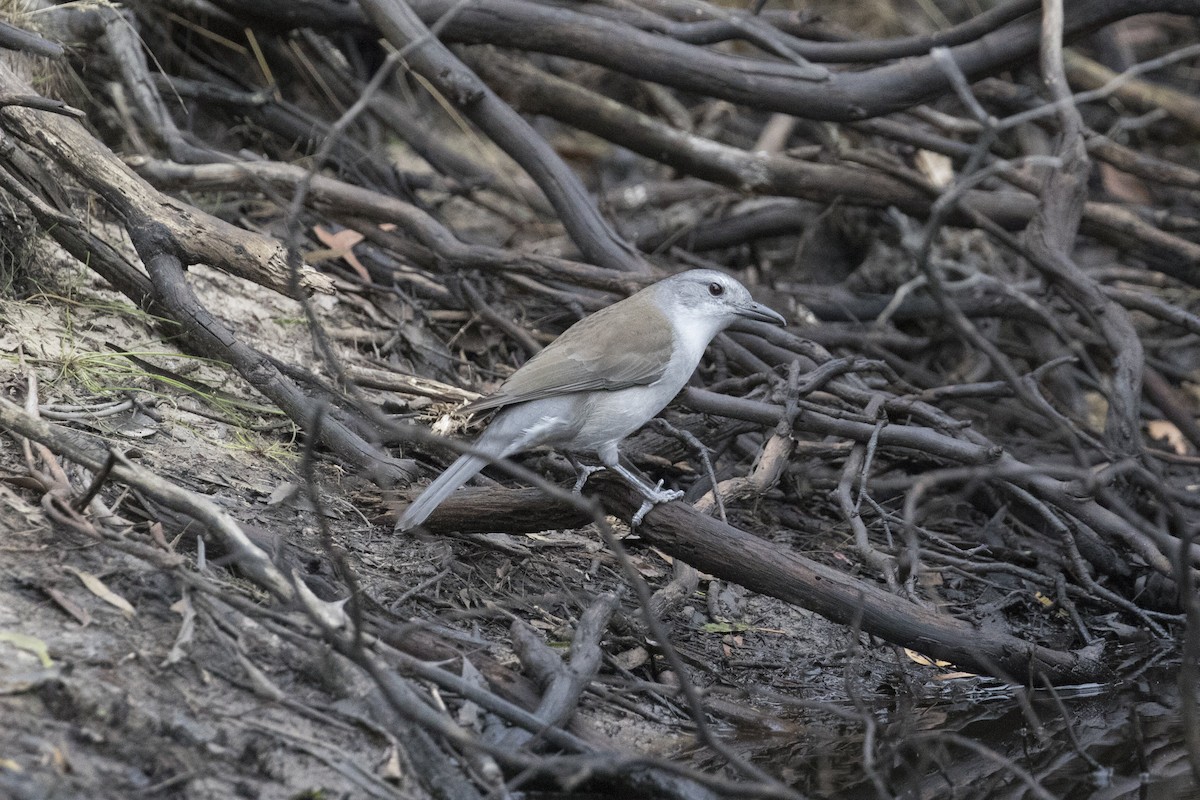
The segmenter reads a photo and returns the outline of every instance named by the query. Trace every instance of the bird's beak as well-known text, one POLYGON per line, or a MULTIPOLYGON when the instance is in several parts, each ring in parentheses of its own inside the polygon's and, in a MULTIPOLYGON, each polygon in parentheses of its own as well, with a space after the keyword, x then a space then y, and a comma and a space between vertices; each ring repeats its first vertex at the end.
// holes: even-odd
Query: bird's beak
POLYGON ((737 314, 742 317, 752 320, 764 322, 786 327, 787 323, 784 317, 775 311, 764 305, 754 302, 747 306, 738 309, 737 314))

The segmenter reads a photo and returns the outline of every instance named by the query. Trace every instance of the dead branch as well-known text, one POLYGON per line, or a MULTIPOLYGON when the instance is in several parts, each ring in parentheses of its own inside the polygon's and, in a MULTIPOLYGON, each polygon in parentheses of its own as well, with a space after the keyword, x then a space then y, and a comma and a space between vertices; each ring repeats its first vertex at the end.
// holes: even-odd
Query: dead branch
MULTIPOLYGON (((38 493, 40 518, 99 553, 117 552, 184 591, 195 630, 261 702, 389 744, 388 772, 334 761, 331 768, 359 790, 468 797, 547 789, 680 797, 793 797, 812 788, 751 743, 726 741, 724 723, 789 727, 775 702, 799 709, 829 674, 860 737, 862 786, 937 791, 928 775, 986 774, 1053 796, 1052 739, 1095 771, 1088 738, 1043 721, 1033 703, 1016 710, 1037 735, 1014 748, 979 744, 960 729, 924 736, 876 720, 870 680, 917 697, 935 682, 904 658, 877 681, 887 649, 862 647, 859 632, 1016 683, 1075 682, 1129 674, 1115 642, 1146 641, 1157 659, 1199 648, 1197 509, 1200 226, 1194 220, 1200 176, 1185 158, 1197 131, 1189 63, 1195 52, 1197 0, 1012 0, 889 40, 807 12, 720 7, 700 0, 581 2, 418 0, 169 0, 116 8, 52 2, 0 29, 0 45, 33 52, 0 68, 0 211, 8 232, 0 256, 5 301, 82 309, 112 288, 155 316, 143 333, 228 365, 307 434, 300 489, 283 466, 231 507, 288 521, 259 535, 213 504, 66 432, 133 409, 164 427, 177 392, 193 406, 235 395, 142 356, 137 342, 104 343, 143 372, 117 395, 69 375, 70 350, 93 342, 73 321, 59 343, 5 338, 6 353, 61 388, 40 421, 0 403, 0 425, 39 442, 0 490, 38 493), (786 332, 751 325, 720 338, 665 419, 679 440, 646 430, 626 443, 631 464, 700 500, 655 508, 627 542, 617 541, 596 502, 562 491, 567 459, 541 452, 489 468, 491 477, 541 487, 463 489, 430 519, 427 533, 541 533, 488 550, 469 537, 393 539, 387 505, 405 502, 420 473, 446 464, 445 434, 472 436, 454 407, 487 391, 580 317, 688 265, 728 269, 796 324, 786 332), (373 706, 351 723, 288 692, 325 658, 338 693, 373 706), (649 735, 695 733, 667 759, 604 734, 597 711, 644 720, 649 735), (262 292, 225 304, 227 290, 185 270, 202 263, 301 301, 273 310, 262 292), (792 606, 835 620, 821 641, 853 640, 838 653, 814 652, 792 606), (292 649, 269 666, 242 639, 241 622, 257 624, 292 649), (571 658, 558 658, 527 620, 561 631, 578 619, 571 658), (272 316, 277 337, 300 320, 309 339, 280 350, 256 326, 272 316), (143 491, 136 523, 119 516, 122 484, 143 491), (768 705, 748 710, 714 697, 733 684, 768 705), (734 583, 746 617, 721 609, 720 586, 734 583), (510 731, 501 739, 481 732, 474 709, 510 731), (732 525, 705 516, 719 498, 732 525), (506 667, 515 653, 533 681, 506 667)), ((279 425, 196 408, 196 417, 254 433, 258 449, 233 471, 261 467, 263 449, 292 450, 279 425)), ((594 481, 605 508, 628 520, 635 499, 621 482, 594 481)), ((55 586, 33 583, 78 625, 98 620, 55 586)), ((155 777, 154 790, 190 780, 187 771, 155 777)), ((185 658, 182 627, 170 659, 185 658)))
MULTIPOLYGON (((885 640, 951 662, 964 669, 1022 682, 1041 675, 1064 682, 1096 680, 1105 672, 1099 649, 1062 652, 1039 646, 1010 635, 982 629, 922 607, 724 523, 709 518, 678 502, 656 506, 638 529, 640 536, 669 554, 718 577, 791 602, 845 625, 858 618, 864 631, 885 640)), ((460 492, 465 496, 447 502, 427 521, 433 531, 443 526, 443 515, 452 515, 458 530, 508 530, 508 519, 491 516, 485 509, 508 495, 507 502, 531 504, 537 493, 478 489, 460 492), (475 509, 474 519, 468 519, 462 509, 468 504, 475 509)), ((606 507, 627 520, 642 504, 634 489, 603 475, 591 479, 601 486, 606 507)), ((555 512, 565 508, 541 503, 544 529, 565 524, 555 512)))
MULTIPOLYGON (((77 123, 54 115, 46 115, 11 106, 4 113, 4 128, 30 146, 41 149, 105 201, 114 212, 133 224, 140 220, 152 219, 162 226, 188 264, 203 263, 214 265, 279 292, 291 295, 291 274, 285 250, 279 242, 244 230, 155 191, 126 167, 112 152, 77 123)), ((297 278, 298 284, 304 291, 332 291, 328 279, 303 266, 297 278)), ((32 90, 7 67, 0 65, 0 85, 4 90, 32 94, 32 90)))

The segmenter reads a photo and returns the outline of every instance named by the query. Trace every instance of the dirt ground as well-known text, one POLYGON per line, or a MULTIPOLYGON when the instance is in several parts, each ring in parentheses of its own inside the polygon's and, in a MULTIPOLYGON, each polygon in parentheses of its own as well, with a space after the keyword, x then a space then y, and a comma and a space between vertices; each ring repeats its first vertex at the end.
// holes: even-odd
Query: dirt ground
MULTIPOLYGON (((381 488, 325 449, 309 454, 298 426, 226 364, 188 355, 148 316, 55 246, 18 202, 4 215, 30 227, 0 230, 0 394, 87 443, 109 449, 232 518, 297 590, 285 604, 249 576, 226 540, 117 479, 104 479, 0 427, 0 798, 467 798, 734 797, 749 783, 764 797, 1162 799, 1197 797, 1181 713, 1180 645, 1188 631, 1165 551, 1188 525, 1163 522, 1179 507, 1194 515, 1196 449, 1164 409, 1195 428, 1198 286, 1173 259, 1195 246, 1195 131, 1158 150, 1144 118, 1115 102, 1089 111, 1088 125, 1121 141, 1112 162, 1144 149, 1186 172, 1154 183, 1163 166, 1099 161, 1086 195, 1093 215, 1070 253, 1095 285, 1124 300, 1143 362, 1127 370, 1077 297, 1058 293, 994 232, 929 225, 924 257, 908 251, 928 209, 895 214, 896 202, 959 167, 972 121, 954 104, 928 107, 925 122, 962 122, 916 144, 822 118, 801 121, 757 167, 849 168, 904 193, 809 199, 812 182, 774 195, 683 171, 670 153, 636 159, 631 144, 536 121, 626 238, 667 271, 707 264, 736 273, 801 329, 789 347, 735 336, 712 350, 701 372, 728 397, 790 408, 786 435, 800 450, 754 502, 731 503, 729 519, 750 533, 876 587, 891 579, 898 606, 925 603, 947 619, 1069 654, 1103 651, 1107 681, 1075 686, 1007 686, 708 574, 659 616, 682 671, 649 625, 630 578, 595 525, 529 534, 398 535, 391 524, 416 487, 381 488), (550 693, 533 656, 572 665, 587 616, 612 594, 616 609, 594 641, 600 663, 569 723, 534 734, 511 721, 550 693), (1110 459, 1117 382, 1151 365, 1166 377, 1152 403, 1133 390, 1126 433, 1156 472, 1088 518, 1074 515, 1125 474, 1110 459), (942 456, 944 444, 1013 456, 1011 474, 1042 476, 1065 490, 1024 504, 992 463, 942 456), (1143 215, 1135 233, 1167 245, 1141 262, 1147 239, 1105 237, 1119 203, 1143 215), (349 617, 370 641, 375 673, 329 633, 349 617), (791 425, 799 402, 820 419, 875 429, 868 438, 791 425), (797 390, 800 363, 810 362, 852 382, 797 390), (919 527, 925 562, 906 573, 900 525, 919 527), (928 281, 942 272, 963 320, 935 302, 928 281), (789 223, 721 239, 774 212, 789 223), (856 507, 836 496, 861 473, 856 507), (887 425, 910 438, 883 443, 887 425)), ((476 186, 473 169, 434 170, 373 121, 345 138, 318 176, 391 203, 413 188, 399 227, 390 203, 365 223, 318 191, 297 215, 286 210, 296 186, 263 178, 140 177, 238 229, 290 240, 335 289, 302 304, 213 268, 191 267, 188 285, 244 341, 290 366, 334 383, 324 345, 347 370, 439 383, 437 392, 398 393, 347 380, 362 406, 441 434, 462 435, 451 401, 494 386, 572 320, 632 288, 583 257, 515 164, 449 114, 426 131, 452 155, 471 155, 505 180, 476 186)), ((337 47, 304 49, 320 36, 259 28, 268 57, 144 4, 145 48, 187 65, 216 63, 253 76, 235 93, 163 101, 191 136, 246 159, 241 167, 308 167, 325 138, 295 134, 290 113, 331 126, 340 112, 307 70, 315 53, 349 64, 337 47)), ((781 115, 675 89, 668 95, 621 75, 615 97, 685 124, 707 153, 753 155, 781 115)), ((106 93, 107 78, 80 49, 69 80, 103 143, 146 171, 191 165, 142 147, 106 93)), ((686 430, 720 429, 722 478, 744 475, 772 437, 771 424, 675 406, 664 415, 686 430)), ((655 592, 673 585, 681 566, 617 519, 609 518, 639 577, 655 592)), ((124 247, 133 235, 76 175, 74 214, 124 247)), ((1030 122, 988 157, 1030 155, 1029 174, 1045 170, 1052 137, 1030 122)), ((636 457, 703 494, 697 457, 668 459, 632 440, 636 457)), ((447 453, 434 445, 388 442, 384 448, 424 482, 447 453)), ((1044 84, 1040 75, 1015 73, 1012 95, 985 96, 989 114, 1017 115, 1044 84)), ((1195 41, 1194 21, 1156 19, 1125 34, 1195 41)), ((1015 230, 1041 212, 1042 197, 1017 183, 993 191, 995 201, 1029 200, 1015 230)), ((566 458, 533 452, 523 464, 566 480, 566 458)), ((401 113, 432 116, 439 104, 421 95, 401 113)), ((889 4, 885 35, 908 31, 889 4)), ((586 69, 588 91, 610 83, 586 69)))
MULTIPOLYGON (((301 798, 430 796, 412 774, 412 742, 397 742, 379 714, 378 689, 342 657, 328 651, 315 631, 290 638, 269 622, 272 614, 301 618, 300 610, 273 608, 266 597, 199 550, 184 526, 164 527, 166 546, 183 556, 182 570, 213 582, 216 593, 198 592, 174 571, 52 520, 26 476, 27 456, 10 436, 2 443, 0 613, 0 796, 18 798, 301 798)), ((598 536, 587 528, 519 537, 500 534, 454 538, 401 536, 379 522, 380 494, 326 462, 318 466, 323 493, 319 513, 299 489, 300 444, 225 368, 179 356, 137 313, 80 273, 58 273, 59 290, 3 303, 3 384, 8 398, 24 398, 33 380, 44 414, 67 414, 70 426, 125 452, 140 464, 217 503, 328 600, 347 596, 320 537, 317 513, 323 514, 375 614, 394 623, 415 625, 519 674, 509 626, 517 619, 529 624, 556 650, 564 651, 582 610, 601 592, 621 591, 626 582, 598 536), (156 380, 122 354, 133 354, 221 391, 219 401, 156 380), (103 417, 107 402, 132 397, 139 405, 103 417)), ((1063 744, 1021 741, 1025 723, 1010 687, 915 661, 915 655, 861 637, 810 612, 709 579, 698 594, 665 619, 676 646, 736 750, 814 796, 854 796, 866 790, 861 757, 874 718, 902 737, 947 726, 970 732, 1003 752, 1032 747, 1048 760, 1063 744)), ((671 676, 647 639, 628 592, 603 643, 606 664, 582 702, 573 729, 626 751, 680 759, 702 769, 714 768, 678 698, 626 695, 627 687, 648 681, 670 686, 671 676)), ((192 283, 261 341, 297 363, 311 361, 311 344, 296 304, 227 276, 197 268, 192 283)), ((1160 672, 1140 697, 1096 704, 1096 691, 1082 691, 1064 719, 1109 736, 1129 724, 1128 706, 1163 709, 1168 724, 1158 737, 1177 741, 1172 704, 1162 705, 1165 674, 1160 672)), ((672 578, 671 560, 629 535, 624 541, 641 575, 656 589, 672 578)), ((445 697, 459 722, 486 738, 506 726, 468 701, 445 697)), ((831 525, 799 546, 814 557, 851 563, 838 552, 850 542, 831 525)), ((100 496, 115 511, 140 521, 137 498, 111 485, 100 496)), ((1007 596, 998 590, 975 598, 977 619, 1007 596)), ((333 300, 320 310, 328 322, 347 313, 333 300)), ((66 464, 79 492, 91 480, 66 464)), ((1167 773, 1186 781, 1177 752, 1167 773)), ((1028 631, 1052 629, 1035 618, 1027 619, 1028 631)))
MULTIPOLYGON (((398 750, 371 715, 370 687, 338 658, 312 642, 287 641, 237 609, 198 596, 163 569, 50 520, 23 475, 27 458, 11 437, 3 441, 3 558, 0 562, 0 714, 0 791, 17 798, 171 796, 191 798, 421 796, 407 776, 398 750)), ((210 499, 320 581, 330 570, 314 515, 297 486, 298 446, 275 416, 253 413, 254 399, 221 367, 178 356, 132 309, 79 274, 59 274, 60 290, 3 305, 3 384, 9 398, 23 397, 32 378, 44 409, 71 415, 73 427, 127 452, 137 462, 210 499), (227 393, 219 402, 156 381, 121 354, 130 352, 227 393), (135 396, 139 405, 109 416, 92 416, 104 402, 135 396)), ((405 537, 370 521, 380 508, 355 505, 363 487, 327 464, 322 467, 323 512, 372 603, 396 621, 407 620, 479 649, 519 671, 508 637, 512 619, 525 620, 556 646, 569 640, 574 621, 590 597, 624 584, 601 542, 586 529, 520 537, 497 535, 446 540, 405 537)), ((739 685, 777 692, 790 703, 820 700, 844 709, 847 687, 867 698, 887 696, 901 676, 893 651, 873 646, 850 654, 851 633, 812 614, 713 580, 705 608, 690 602, 669 618, 672 634, 697 679, 745 730, 752 749, 774 747, 773 737, 837 738, 842 723, 827 714, 828 728, 786 721, 766 699, 758 710, 737 697, 739 685)), ((673 700, 656 709, 621 701, 619 683, 588 693, 581 716, 608 741, 666 756, 685 753, 694 745, 686 714, 673 700)), ((296 304, 225 276, 198 268, 191 280, 260 342, 299 364, 311 360, 311 347, 296 304)), ((604 641, 614 666, 645 667, 648 657, 632 599, 624 598, 622 621, 604 641)), ((256 602, 263 600, 215 563, 198 568, 194 540, 175 543, 191 569, 256 602)), ((638 571, 655 587, 671 579, 670 559, 627 538, 638 571)), ((101 495, 118 514, 133 498, 110 486, 101 495)), ((87 485, 79 470, 66 464, 80 490, 87 485)), ((333 597, 345 590, 326 580, 333 597)))

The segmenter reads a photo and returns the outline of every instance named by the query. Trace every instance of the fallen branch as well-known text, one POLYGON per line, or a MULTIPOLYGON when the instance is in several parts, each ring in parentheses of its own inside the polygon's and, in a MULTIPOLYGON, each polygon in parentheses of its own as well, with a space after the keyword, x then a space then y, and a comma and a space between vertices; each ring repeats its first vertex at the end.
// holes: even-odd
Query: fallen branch
MULTIPOLYGON (((708 517, 678 501, 654 507, 637 530, 639 537, 673 557, 684 560, 697 569, 754 591, 785 600, 846 626, 858 620, 862 631, 931 657, 952 662, 962 669, 1024 683, 1045 676, 1059 684, 1100 680, 1106 674, 1100 645, 1069 653, 1043 647, 1002 632, 985 629, 930 610, 725 523, 708 517)), ((569 526, 575 521, 566 504, 545 501, 537 490, 488 489, 462 489, 449 499, 426 521, 425 527, 434 532, 452 529, 462 532, 520 532, 569 526), (530 513, 516 520, 511 513, 497 514, 495 508, 511 509, 524 506, 530 513)), ((628 521, 638 509, 643 498, 618 478, 601 474, 593 477, 587 486, 600 491, 606 509, 628 521)))

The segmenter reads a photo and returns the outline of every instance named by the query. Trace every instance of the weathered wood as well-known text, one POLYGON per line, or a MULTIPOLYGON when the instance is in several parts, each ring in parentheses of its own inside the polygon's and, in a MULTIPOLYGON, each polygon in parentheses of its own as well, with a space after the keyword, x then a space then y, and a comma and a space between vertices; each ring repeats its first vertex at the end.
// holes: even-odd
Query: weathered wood
MULTIPOLYGON (((1044 647, 1003 632, 980 627, 889 593, 879 587, 807 558, 787 548, 697 512, 684 502, 672 502, 652 508, 636 531, 641 539, 703 572, 800 606, 843 625, 856 625, 867 633, 934 658, 951 662, 965 670, 1023 683, 1046 677, 1061 684, 1099 680, 1104 673, 1101 647, 1069 652, 1044 647)), ((578 526, 585 516, 566 503, 546 501, 537 490, 470 488, 458 491, 431 515, 424 526, 431 531, 490 532, 531 532, 537 529, 578 526)), ((600 493, 605 509, 627 520, 641 507, 641 496, 619 478, 601 473, 590 478, 588 489, 600 493)))

